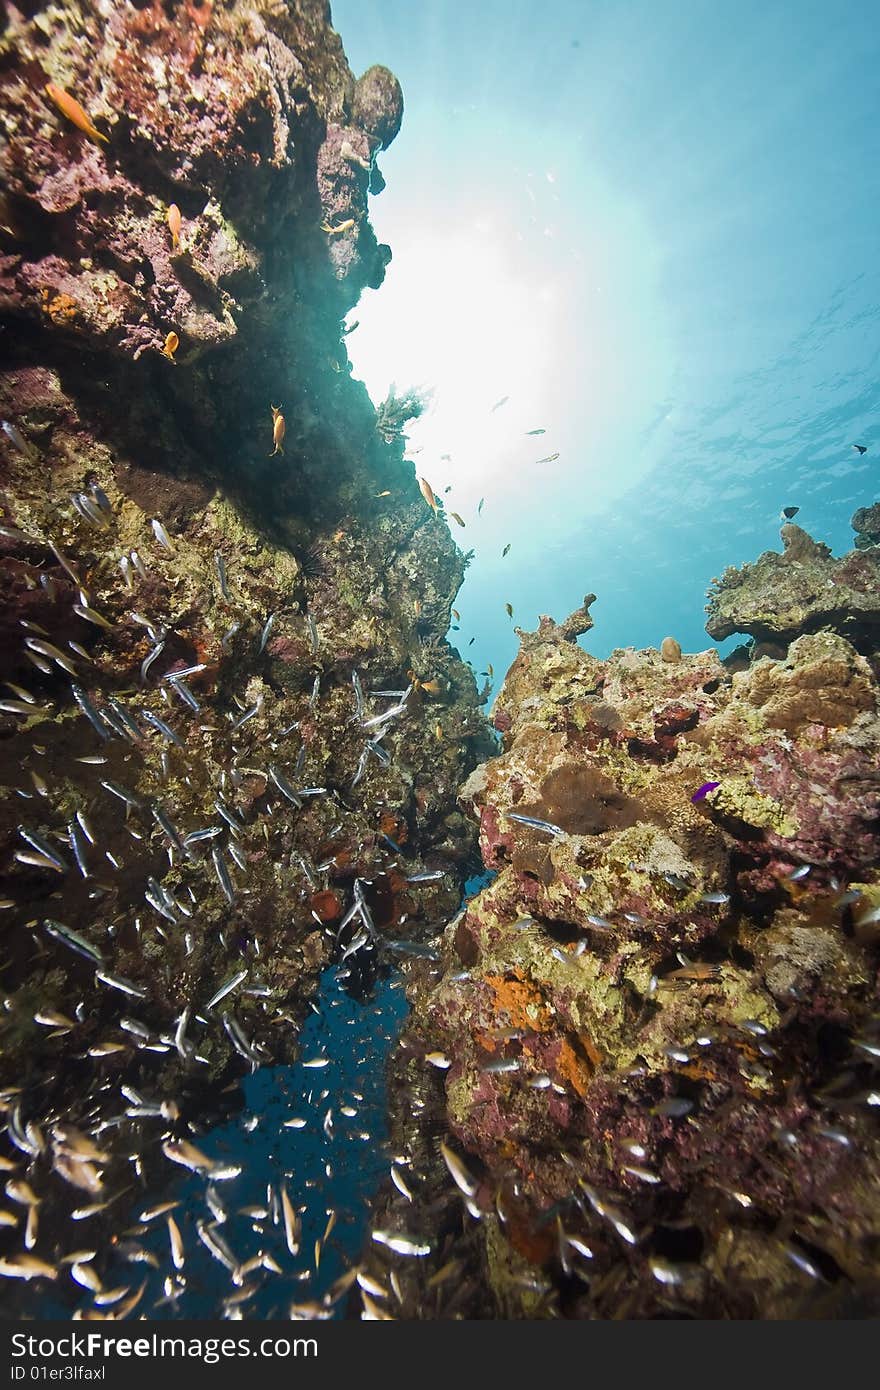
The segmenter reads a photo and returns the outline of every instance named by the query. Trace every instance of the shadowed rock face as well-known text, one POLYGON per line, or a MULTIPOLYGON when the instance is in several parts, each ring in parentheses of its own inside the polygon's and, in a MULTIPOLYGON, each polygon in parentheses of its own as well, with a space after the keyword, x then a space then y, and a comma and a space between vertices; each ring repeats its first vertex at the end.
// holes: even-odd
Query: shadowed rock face
MULTIPOLYGON (((618 650, 601 662, 564 640, 557 625, 544 619, 523 641, 492 712, 503 739, 502 755, 476 769, 460 791, 461 807, 478 821, 484 862, 496 875, 446 930, 442 962, 424 969, 409 991, 414 1008, 395 1068, 397 1153, 410 1154, 421 1185, 414 1205, 390 1192, 379 1224, 433 1233, 435 1250, 403 1271, 403 1316, 758 1317, 877 1315, 875 1236, 880 1211, 876 1070, 880 815, 880 688, 869 661, 837 632, 808 633, 731 675, 713 649, 667 661, 659 651, 618 650), (433 1139, 439 1129, 467 1171, 453 1178, 433 1139), (565 833, 550 835, 511 818, 523 813, 556 823, 565 833)), ((774 573, 786 602, 786 567, 838 565, 809 540, 788 537, 801 559, 759 561, 772 623, 774 573)), ((370 1273, 387 1280, 389 1263, 373 1254, 370 1273)))
MULTIPOLYGON (((471 673, 443 639, 466 561, 421 497, 400 436, 386 444, 363 385, 351 381, 340 320, 367 284, 379 285, 387 259, 366 218, 372 153, 401 123, 397 81, 382 68, 355 84, 323 3, 193 3, 10 8, 6 18, 3 121, 8 175, 0 232, 4 359, 0 375, 2 527, 0 534, 0 881, 5 931, 0 1086, 20 1086, 23 1119, 48 1128, 59 1115, 93 1129, 118 1103, 118 1082, 139 1084, 144 1036, 156 1045, 147 1088, 175 1101, 161 1121, 189 1135, 212 1095, 257 1064, 296 1056, 298 1024, 360 877, 378 934, 422 933, 454 911, 475 853, 475 831, 455 806, 456 787, 490 748, 471 673), (67 89, 108 142, 91 139, 44 94, 47 82, 67 89), (235 1038, 205 1006, 220 984, 246 966, 249 976, 224 1003, 238 1023, 235 1038), (407 690, 413 674, 430 689, 412 688, 404 713, 383 724, 381 689, 407 690), (119 1031, 126 1006, 136 1011, 145 1035, 119 1031), (411 887, 404 876, 428 868, 446 875, 411 887), (273 439, 272 405, 283 413, 287 431, 273 439), (167 213, 172 202, 182 213, 178 245, 167 213), (68 1019, 56 1029, 36 1022, 37 1012, 68 1019), (383 835, 406 847, 404 867, 383 835), (124 985, 96 980, 96 964, 124 985), (173 330, 179 348, 161 351, 173 330)), ((106 1188, 130 1181, 129 1155, 142 1150, 145 1185, 169 1177, 155 1134, 124 1122, 102 1136, 106 1188)), ((46 1157, 33 1173, 47 1243, 84 1196, 46 1157)))
MULTIPOLYGON (((867 548, 863 533, 857 537, 855 549, 837 561, 827 546, 814 540, 800 527, 790 522, 781 528, 784 553, 767 551, 754 563, 737 568, 729 567, 709 592, 706 630, 718 642, 736 633, 749 634, 759 643, 787 642, 804 633, 826 628, 841 633, 863 654, 872 655, 880 646, 880 550, 867 548)), ((861 508, 852 519, 854 530, 871 525, 875 509, 861 508)))

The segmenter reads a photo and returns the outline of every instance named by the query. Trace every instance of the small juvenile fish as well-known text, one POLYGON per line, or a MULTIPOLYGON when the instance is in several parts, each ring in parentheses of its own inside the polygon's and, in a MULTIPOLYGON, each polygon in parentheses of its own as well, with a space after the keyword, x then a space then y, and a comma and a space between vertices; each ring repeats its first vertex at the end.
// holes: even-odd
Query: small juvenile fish
POLYGON ((32 1206, 39 1205, 41 1199, 37 1196, 28 1182, 22 1179, 11 1179, 6 1183, 5 1190, 8 1197, 15 1202, 21 1205, 32 1206))
POLYGON ((844 1147, 851 1147, 851 1138, 842 1130, 830 1127, 820 1127, 816 1132, 821 1136, 839 1144, 844 1147))
POLYGON ((67 92, 52 82, 46 84, 44 91, 60 112, 80 130, 96 143, 109 143, 108 138, 100 132, 79 102, 67 92))
POLYGON ((438 515, 438 506, 437 499, 429 482, 424 477, 419 477, 418 481, 420 490, 424 499, 431 508, 435 516, 438 515))
POLYGON ((323 1068, 329 1065, 330 1059, 326 1057, 319 1057, 303 1061, 301 1065, 305 1068, 314 1069, 318 1069, 323 1068))
POLYGON ((110 731, 102 719, 84 691, 79 685, 71 683, 71 691, 79 708, 102 739, 106 740, 110 738, 110 731))
POLYGON ((543 820, 514 813, 508 811, 507 818, 516 822, 554 837, 564 837, 567 832, 557 825, 543 820))
POLYGON ((277 617, 277 613, 273 613, 267 620, 263 628, 260 641, 259 651, 262 653, 265 649, 277 617))
POLYGON ((269 765, 267 770, 270 778, 282 795, 299 809, 302 807, 302 802, 297 794, 289 782, 275 765, 269 765))
POLYGON ((542 428, 538 428, 526 432, 526 436, 537 436, 542 435, 546 433, 546 429, 542 428))
POLYGON ((649 1261, 649 1267, 653 1276, 659 1283, 669 1286, 676 1286, 684 1283, 684 1277, 678 1268, 668 1261, 659 1257, 652 1257, 649 1261))
POLYGON ((721 785, 720 781, 707 781, 691 796, 691 801, 696 804, 704 799, 708 794, 721 785))
POLYGON ((249 972, 247 967, 243 967, 226 980, 208 1002, 205 1006, 205 1010, 209 1011, 246 979, 249 972))
POLYGON ((273 423, 273 450, 269 457, 272 457, 278 454, 283 454, 283 441, 286 430, 286 426, 284 417, 279 407, 271 406, 271 410, 273 423))
POLYGON ((504 547, 502 551, 502 558, 505 558, 509 552, 511 548, 511 543, 507 543, 504 547))
POLYGON ((501 1074, 519 1070, 519 1061, 515 1059, 499 1059, 481 1068, 481 1071, 486 1074, 501 1074))
POLYGON ((147 675, 150 669, 153 664, 163 652, 165 645, 165 641, 158 641, 141 664, 140 673, 140 684, 145 684, 147 675))
POLYGON ((100 784, 103 788, 118 798, 135 809, 139 809, 142 805, 141 801, 131 792, 116 782, 107 779, 101 781, 100 784))
POLYGON ((442 1052, 435 1051, 425 1054, 424 1060, 434 1067, 444 1070, 449 1068, 452 1064, 451 1059, 442 1052))
POLYGON ((406 882, 411 884, 443 880, 446 876, 444 871, 437 870, 435 871, 426 871, 407 877, 406 882))
POLYGON ((59 872, 66 872, 69 868, 68 863, 54 848, 45 837, 35 831, 27 829, 23 826, 18 826, 18 833, 31 847, 46 858, 59 872))
POLYGON ((689 1114, 694 1108, 694 1103, 683 1097, 670 1097, 648 1109, 649 1113, 654 1116, 672 1118, 681 1118, 689 1114))
POLYGON ((153 518, 151 521, 151 525, 155 538, 164 549, 169 552, 173 552, 173 544, 169 535, 160 520, 153 518))
POLYGON ((235 898, 235 891, 228 871, 220 850, 215 845, 212 849, 212 860, 215 871, 222 890, 230 905, 234 904, 235 898))
POLYGON ((84 879, 89 878, 89 870, 87 862, 85 838, 77 821, 73 820, 68 825, 68 837, 79 871, 84 879))
POLYGON ((196 1146, 185 1140, 167 1140, 162 1143, 163 1154, 170 1160, 193 1171, 214 1176, 219 1165, 200 1150, 196 1146))
POLYGON ((182 219, 181 213, 179 207, 173 203, 168 206, 167 213, 167 223, 172 239, 172 250, 176 250, 179 248, 182 219))
POLYGON ((7 1258, 0 1258, 0 1276, 29 1280, 34 1278, 45 1277, 53 1280, 57 1278, 58 1268, 29 1253, 20 1253, 7 1258))
POLYGON ((623 1171, 635 1177, 641 1181, 650 1184, 657 1184, 661 1182, 660 1176, 645 1168, 634 1165, 623 1165, 623 1171))
POLYGON ((82 936, 70 928, 59 922, 49 918, 43 920, 43 926, 46 932, 81 955, 99 964, 103 962, 103 956, 99 948, 95 947, 82 936))
POLYGON ((701 895, 699 901, 708 904, 727 905, 730 901, 730 895, 721 891, 714 891, 701 895))
POLYGON ((143 710, 141 713, 143 718, 167 740, 183 750, 185 750, 185 746, 183 742, 174 730, 163 720, 158 716, 148 710, 143 710))
POLYGON ((74 676, 78 674, 75 664, 61 651, 52 643, 40 638, 32 637, 26 637, 25 642, 26 647, 37 652, 53 661, 69 674, 74 676))
POLYGON ((291 1255, 295 1257, 299 1252, 301 1236, 301 1224, 283 1183, 280 1187, 281 1195, 281 1204, 284 1224, 286 1244, 291 1255))
MULTIPOLYGON (((174 355, 179 346, 179 338, 176 332, 172 330, 166 336, 163 346, 160 351, 172 364, 176 364, 174 355)), ((157 523, 153 522, 154 531, 157 523)), ((170 546, 166 546, 165 549, 170 549, 170 546)))
POLYGON ((448 514, 460 527, 465 528, 466 524, 460 515, 456 512, 450 511, 448 514))
POLYGON ((400 1234, 382 1230, 375 1230, 371 1233, 373 1240, 384 1245, 398 1255, 421 1257, 430 1255, 432 1247, 429 1243, 422 1243, 400 1234))
POLYGON ((536 466, 556 461, 560 456, 559 450, 550 455, 536 461, 536 466))
POLYGON ((172 1216, 169 1213, 166 1217, 166 1223, 168 1231, 173 1265, 175 1269, 180 1270, 184 1267, 185 1255, 183 1242, 180 1231, 172 1216))
POLYGON ((2 422, 2 429, 18 451, 26 457, 30 459, 34 459, 34 451, 24 438, 16 426, 11 422, 4 420, 2 422))
POLYGON ((110 987, 134 997, 147 998, 147 991, 142 989, 123 977, 99 969, 96 973, 96 979, 110 987))
POLYGON ((391 1179, 395 1186, 406 1199, 411 1202, 413 1201, 413 1195, 406 1183, 399 1169, 393 1164, 390 1171, 391 1173, 391 1179))
POLYGON ((180 1201, 167 1201, 155 1206, 145 1209, 140 1215, 139 1220, 147 1224, 162 1215, 174 1210, 180 1205, 180 1201))
POLYGON ((478 1184, 459 1156, 444 1143, 441 1143, 440 1148, 441 1155, 453 1180, 462 1192, 468 1197, 473 1198, 478 1189, 478 1184))
POLYGON ((34 1015, 34 1021, 40 1025, 69 1030, 77 1026, 75 1021, 55 1010, 39 1010, 34 1015))
POLYGON ((821 1272, 804 1253, 791 1243, 786 1243, 783 1247, 785 1255, 795 1266, 812 1278, 824 1282, 821 1272))
POLYGON ((128 735, 133 743, 142 740, 143 734, 128 711, 116 697, 110 696, 108 700, 108 705, 115 716, 120 726, 128 735))
POLYGON ((796 882, 806 877, 811 871, 811 865, 801 865, 786 875, 787 880, 796 882))
POLYGON ((92 499, 84 494, 78 493, 71 496, 71 500, 77 511, 88 521, 100 529, 107 529, 107 519, 92 499))
MULTIPOLYGON (((223 1026, 237 1052, 256 1067, 262 1064, 265 1054, 255 1045, 248 1040, 240 1025, 232 1014, 226 1013, 223 1017, 223 1026)), ((232 1170, 224 1170, 222 1174, 215 1173, 214 1176, 232 1176, 232 1170)), ((237 1168, 235 1174, 241 1171, 237 1168)))

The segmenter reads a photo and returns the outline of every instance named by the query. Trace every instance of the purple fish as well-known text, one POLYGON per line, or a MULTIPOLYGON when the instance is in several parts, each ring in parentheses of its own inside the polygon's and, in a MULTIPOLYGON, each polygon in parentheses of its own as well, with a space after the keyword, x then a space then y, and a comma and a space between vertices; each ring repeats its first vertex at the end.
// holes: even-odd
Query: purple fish
POLYGON ((716 788, 721 785, 719 781, 708 781, 701 786, 693 795, 691 799, 693 803, 697 803, 704 799, 708 794, 716 788))

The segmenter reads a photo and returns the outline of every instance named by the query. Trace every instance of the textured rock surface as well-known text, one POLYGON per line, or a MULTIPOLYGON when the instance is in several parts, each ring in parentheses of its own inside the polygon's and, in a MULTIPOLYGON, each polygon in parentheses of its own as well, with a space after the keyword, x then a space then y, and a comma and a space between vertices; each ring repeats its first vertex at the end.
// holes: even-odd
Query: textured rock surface
MULTIPOLYGON (((767 551, 755 562, 738 568, 728 567, 709 592, 706 629, 712 638, 719 641, 737 633, 749 634, 759 643, 785 643, 803 634, 827 628, 846 636, 863 654, 874 655, 880 646, 880 551, 868 548, 862 534, 856 536, 856 548, 840 559, 834 559, 828 547, 813 540, 802 528, 790 522, 782 526, 783 553, 767 551)), ((876 507, 856 512, 852 524, 857 533, 863 525, 870 527, 876 507)))
MULTIPOLYGON (((536 633, 526 634, 493 709, 504 751, 475 771, 461 789, 461 806, 478 820, 484 861, 495 877, 446 929, 442 958, 412 986, 413 1012, 396 1070, 398 1152, 410 1155, 421 1181, 414 1205, 390 1195, 381 1222, 433 1241, 431 1256, 398 1270, 409 1317, 770 1317, 876 1315, 880 1302, 876 1260, 880 1210, 876 1073, 880 799, 880 689, 868 661, 834 631, 800 635, 783 660, 759 659, 732 675, 711 650, 665 661, 658 651, 619 650, 600 662, 566 639, 561 627, 543 618, 536 633), (429 1138, 439 1130, 466 1169, 455 1178, 429 1138)), ((371 1272, 387 1280, 389 1259, 374 1255, 371 1272)), ((831 564, 804 542, 812 564, 831 564)))
MULTIPOLYGON (((470 672, 442 639, 466 561, 421 497, 400 436, 384 442, 364 387, 351 381, 340 322, 366 284, 379 285, 387 258, 366 220, 373 155, 400 126, 401 90, 384 68, 355 83, 322 2, 193 4, 31 6, 9 9, 2 38, 7 181, 1 222, 5 361, 1 373, 0 681, 0 872, 5 938, 0 1086, 20 1088, 19 1121, 42 1126, 43 1145, 27 1172, 41 1200, 42 1255, 60 1257, 71 1210, 86 1201, 52 1128, 60 1115, 94 1132, 120 1106, 118 1084, 145 1088, 165 1108, 109 1124, 93 1193, 113 1193, 137 1156, 144 1187, 169 1177, 158 1137, 191 1135, 205 1122, 207 1085, 228 1087, 256 1064, 294 1057, 306 1000, 359 891, 366 906, 341 933, 349 946, 369 913, 374 956, 387 936, 422 935, 455 910, 475 849, 473 828, 455 806, 456 787, 491 746, 470 672), (50 81, 77 98, 108 142, 91 140, 44 95, 50 81), (272 404, 282 409, 287 431, 273 452, 272 404), (206 1009, 220 984, 246 972, 220 1006, 206 1009), (183 212, 179 246, 167 221, 171 202, 183 212), (160 352, 172 330, 180 339, 174 361, 160 352)), ((4 1254, 22 1248, 20 1231, 4 1234, 4 1254)))

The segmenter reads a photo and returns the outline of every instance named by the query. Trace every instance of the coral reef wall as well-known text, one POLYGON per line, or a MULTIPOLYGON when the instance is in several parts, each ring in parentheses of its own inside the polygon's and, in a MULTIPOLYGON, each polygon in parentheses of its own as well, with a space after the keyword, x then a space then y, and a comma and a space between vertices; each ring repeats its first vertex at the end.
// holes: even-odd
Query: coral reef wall
POLYGON ((562 625, 543 617, 536 633, 526 633, 493 710, 504 751, 471 774, 460 803, 478 823, 484 862, 494 877, 445 931, 442 959, 411 987, 413 1009, 396 1068, 396 1143, 424 1174, 414 1205, 389 1192, 370 1277, 389 1279, 388 1230, 430 1243, 430 1255, 396 1264, 409 1316, 718 1317, 877 1316, 880 1215, 878 924, 880 917, 880 688, 871 662, 841 633, 865 637, 866 615, 877 608, 879 550, 861 547, 838 562, 797 527, 783 528, 786 552, 727 575, 711 598, 710 631, 772 632, 778 652, 726 666, 714 649, 684 655, 671 637, 657 650, 616 650, 606 661, 590 657, 574 640, 589 628, 592 597, 562 625))
POLYGON ((355 937, 378 954, 384 933, 427 932, 457 907, 475 833, 455 804, 456 788, 489 746, 471 673, 443 640, 466 561, 420 494, 398 430, 383 439, 364 387, 351 379, 341 321, 366 285, 379 286, 391 252, 377 243, 367 217, 367 191, 383 187, 374 159, 399 129, 403 100, 395 77, 379 67, 354 80, 321 0, 138 2, 7 6, 0 41, 6 181, 0 223, 3 366, 0 370, 0 623, 0 868, 4 934, 1 1084, 40 1200, 44 1232, 61 1228, 87 1188, 97 1204, 134 1160, 143 1182, 171 1158, 157 1137, 193 1133, 201 1087, 295 1053, 297 1027, 319 968, 355 937), (103 1136, 99 1154, 77 1168, 61 1118, 94 1132, 121 1079, 157 1098, 103 1136))

